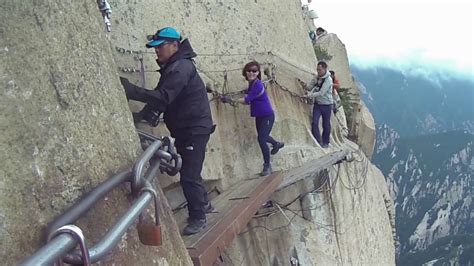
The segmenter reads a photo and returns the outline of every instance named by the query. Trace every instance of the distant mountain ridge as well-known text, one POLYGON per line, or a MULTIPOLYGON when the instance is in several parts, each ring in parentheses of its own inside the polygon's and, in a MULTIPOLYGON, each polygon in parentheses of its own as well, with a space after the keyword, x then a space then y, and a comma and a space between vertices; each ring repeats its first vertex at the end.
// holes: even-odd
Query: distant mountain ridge
POLYGON ((402 136, 412 136, 456 130, 466 130, 474 134, 474 81, 448 75, 442 76, 434 74, 429 78, 425 75, 407 75, 400 71, 385 67, 363 68, 351 65, 351 69, 361 88, 363 99, 374 116, 375 122, 388 124, 402 136))
MULTIPOLYGON (((386 125, 382 125, 379 131, 380 144, 374 157, 374 162, 386 176, 391 195, 395 202, 397 220, 397 231, 400 243, 400 265, 407 265, 409 259, 421 259, 413 254, 433 259, 440 253, 433 253, 434 258, 429 256, 434 248, 448 249, 452 252, 458 251, 461 245, 463 250, 474 250, 474 182, 471 177, 474 170, 474 159, 473 155, 474 141, 474 135, 460 131, 447 132, 410 138, 401 138, 386 125), (452 241, 457 240, 458 246, 452 245, 452 241), (387 135, 394 138, 387 139, 387 135)), ((464 258, 474 263, 474 259, 464 258)), ((456 258, 461 258, 462 251, 456 258)))
POLYGON ((373 159, 374 164, 384 173, 391 196, 395 203, 397 236, 399 243, 397 265, 474 265, 474 183, 471 176, 474 171, 474 154, 474 82, 471 80, 434 74, 430 76, 410 74, 384 67, 375 67, 370 69, 351 66, 355 79, 359 86, 365 103, 373 115, 377 126, 377 136, 373 159))

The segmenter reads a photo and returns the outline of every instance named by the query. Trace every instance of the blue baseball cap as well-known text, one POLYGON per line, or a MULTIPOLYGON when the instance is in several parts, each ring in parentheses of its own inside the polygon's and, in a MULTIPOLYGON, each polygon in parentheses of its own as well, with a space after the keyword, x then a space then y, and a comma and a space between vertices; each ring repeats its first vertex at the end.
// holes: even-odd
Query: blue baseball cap
POLYGON ((175 29, 171 27, 166 27, 157 31, 151 38, 151 39, 146 45, 147 48, 153 48, 161 45, 166 41, 177 41, 179 42, 181 40, 181 36, 179 32, 175 29))

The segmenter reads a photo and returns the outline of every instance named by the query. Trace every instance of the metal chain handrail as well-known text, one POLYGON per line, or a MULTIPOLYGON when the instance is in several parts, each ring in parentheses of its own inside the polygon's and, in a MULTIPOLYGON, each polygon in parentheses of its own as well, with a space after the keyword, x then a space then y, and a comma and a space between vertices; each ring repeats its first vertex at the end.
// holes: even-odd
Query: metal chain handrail
MULTIPOLYGON (((223 73, 224 80, 224 84, 221 92, 211 89, 207 86, 208 91, 212 93, 213 97, 208 102, 219 101, 223 103, 227 103, 236 109, 239 103, 232 98, 234 96, 244 94, 245 90, 227 92, 228 78, 228 72, 241 71, 241 68, 237 68, 220 70, 203 70, 196 66, 198 72, 206 74, 207 73, 223 73)), ((277 85, 277 88, 287 93, 292 97, 303 103, 310 105, 314 104, 314 100, 303 95, 298 94, 277 81, 275 71, 276 66, 272 63, 264 63, 261 65, 268 65, 272 70, 269 78, 263 84, 272 82, 277 85)), ((277 53, 270 51, 266 52, 258 52, 253 54, 247 53, 223 54, 198 54, 198 56, 239 56, 248 55, 246 56, 255 55, 267 55, 278 58, 285 63, 308 74, 315 74, 291 62, 277 53)), ((135 54, 135 58, 139 59, 141 54, 149 52, 138 51, 134 51, 118 47, 116 47, 116 50, 121 53, 135 54)), ((130 67, 119 67, 120 70, 124 72, 156 72, 159 70, 149 70, 137 69, 130 67)), ((306 84, 298 79, 297 79, 301 86, 305 89, 306 84)), ((342 87, 340 90, 344 90, 342 87)))
MULTIPOLYGON (((314 74, 311 71, 295 63, 291 62, 286 58, 276 52, 272 51, 265 51, 267 52, 245 53, 230 53, 226 54, 224 53, 220 54, 216 54, 202 53, 196 55, 202 57, 207 57, 214 56, 218 57, 235 56, 246 56, 267 55, 275 58, 279 58, 283 62, 288 65, 293 67, 301 71, 310 74, 314 74)), ((155 54, 155 52, 151 52, 138 50, 132 50, 116 46, 115 48, 118 53, 127 54, 134 55, 135 60, 139 60, 144 54, 155 54)), ((141 72, 141 70, 133 67, 119 67, 119 70, 125 72, 141 72)), ((200 72, 204 73, 219 73, 223 70, 206 70, 200 72)), ((242 69, 240 66, 240 68, 226 69, 230 72, 235 71, 241 71, 242 69)), ((159 70, 144 70, 144 72, 156 72, 159 70)))
MULTIPOLYGON (((314 74, 314 73, 292 62, 275 52, 271 51, 265 52, 250 53, 220 54, 199 54, 196 56, 244 56, 267 55, 273 57, 278 58, 283 62, 299 70, 308 74, 314 74)), ((280 83, 276 79, 275 71, 276 66, 272 63, 266 63, 261 64, 263 65, 267 65, 272 68, 271 75, 265 82, 274 82, 278 88, 290 94, 291 97, 296 98, 302 103, 313 104, 313 100, 301 95, 299 95, 280 83)), ((223 91, 222 93, 214 90, 210 90, 213 95, 210 102, 217 100, 219 100, 224 103, 227 103, 234 107, 238 107, 238 103, 232 99, 232 96, 243 94, 244 90, 229 92, 223 91)), ((242 68, 236 68, 220 70, 203 70, 196 66, 198 72, 205 74, 208 73, 223 73, 224 79, 224 83, 223 87, 225 87, 227 83, 227 72, 241 71, 242 68)), ((115 46, 116 50, 120 53, 134 55, 134 58, 138 60, 146 53, 151 53, 153 52, 139 51, 135 51, 115 46)), ((158 70, 150 70, 138 69, 131 67, 119 67, 119 70, 123 72, 139 73, 148 72, 158 72, 158 70)))
POLYGON ((97 262, 106 256, 108 252, 116 246, 128 229, 137 219, 153 199, 155 200, 156 222, 159 222, 158 212, 159 202, 156 191, 151 184, 159 171, 165 171, 169 174, 175 174, 181 169, 181 157, 176 152, 168 137, 156 137, 138 130, 142 143, 144 138, 153 141, 145 150, 134 165, 133 170, 129 169, 114 175, 97 186, 85 195, 66 211, 49 224, 46 230, 46 235, 52 238, 32 255, 19 264, 22 265, 50 265, 61 259, 67 263, 74 264, 81 264, 88 263, 84 258, 90 258, 90 263, 97 262), (85 244, 81 244, 81 252, 72 250, 79 242, 86 243, 83 238, 78 237, 79 233, 71 234, 71 230, 64 230, 64 225, 68 228, 78 228, 73 224, 96 204, 100 200, 104 198, 109 192, 125 182, 131 183, 132 192, 136 199, 122 217, 107 232, 98 243, 88 249, 84 248, 85 244), (149 167, 145 170, 147 163, 149 167))

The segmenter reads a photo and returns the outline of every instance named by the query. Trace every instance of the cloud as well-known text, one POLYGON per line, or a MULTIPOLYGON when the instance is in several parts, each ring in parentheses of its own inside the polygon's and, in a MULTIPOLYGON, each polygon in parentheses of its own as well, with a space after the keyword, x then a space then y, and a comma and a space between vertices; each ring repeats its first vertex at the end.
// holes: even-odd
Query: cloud
POLYGON ((355 1, 321 0, 310 4, 310 8, 315 9, 320 17, 314 21, 317 26, 321 26, 330 32, 336 33, 345 44, 352 63, 395 65, 404 69, 426 67, 430 71, 434 69, 444 72, 455 72, 460 75, 474 77, 473 66, 473 34, 474 30, 473 21, 473 8, 474 4, 469 1, 451 2, 443 1, 403 0, 398 2, 384 1, 355 1))
POLYGON ((418 76, 422 76, 430 80, 434 80, 440 77, 455 77, 474 81, 474 75, 470 72, 464 68, 458 68, 448 60, 444 61, 440 60, 434 61, 430 61, 422 56, 415 53, 409 56, 403 57, 403 59, 383 57, 372 58, 353 56, 349 58, 350 63, 360 68, 371 69, 380 66, 401 71, 405 75, 418 76))

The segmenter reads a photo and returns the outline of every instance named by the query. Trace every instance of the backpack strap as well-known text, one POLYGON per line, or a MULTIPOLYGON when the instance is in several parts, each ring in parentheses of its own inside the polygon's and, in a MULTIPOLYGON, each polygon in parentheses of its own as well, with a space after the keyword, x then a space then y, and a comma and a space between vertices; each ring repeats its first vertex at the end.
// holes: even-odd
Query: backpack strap
POLYGON ((316 85, 320 90, 321 88, 324 83, 326 79, 327 78, 323 78, 321 84, 319 85, 316 84, 316 85))
POLYGON ((318 87, 318 92, 320 90, 326 79, 327 78, 323 78, 321 83, 319 86, 318 83, 316 83, 316 87, 318 87))

